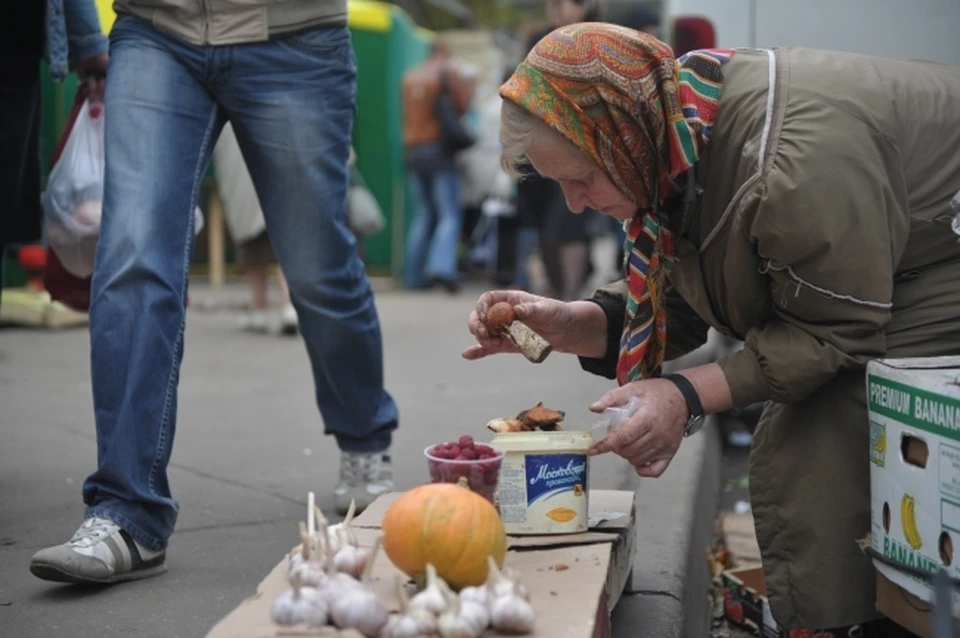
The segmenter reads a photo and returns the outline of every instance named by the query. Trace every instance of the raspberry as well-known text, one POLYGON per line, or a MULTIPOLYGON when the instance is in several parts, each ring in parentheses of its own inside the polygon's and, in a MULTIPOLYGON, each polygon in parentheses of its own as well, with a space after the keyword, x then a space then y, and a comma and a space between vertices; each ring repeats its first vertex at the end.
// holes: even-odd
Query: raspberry
POLYGON ((471 448, 461 448, 458 458, 458 460, 477 460, 477 454, 475 450, 471 448))
POLYGON ((474 448, 478 454, 482 457, 483 455, 488 454, 495 455, 494 451, 490 446, 483 444, 476 444, 474 448))
POLYGON ((473 437, 469 435, 461 436, 458 442, 461 449, 466 448, 473 449, 475 444, 473 437))
POLYGON ((446 444, 447 451, 453 455, 448 458, 455 458, 460 453, 461 449, 455 442, 446 444))

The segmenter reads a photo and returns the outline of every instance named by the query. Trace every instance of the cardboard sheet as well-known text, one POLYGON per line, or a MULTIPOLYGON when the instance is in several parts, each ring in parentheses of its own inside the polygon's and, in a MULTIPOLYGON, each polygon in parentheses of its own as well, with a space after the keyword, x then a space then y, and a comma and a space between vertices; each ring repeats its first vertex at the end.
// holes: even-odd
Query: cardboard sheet
MULTIPOLYGON (((610 638, 609 614, 626 584, 635 551, 635 513, 633 492, 600 491, 591 494, 591 515, 596 514, 597 532, 559 537, 524 537, 522 542, 510 545, 504 565, 515 568, 530 591, 532 603, 537 613, 537 626, 530 638, 610 638)), ((285 556, 260 583, 255 594, 244 601, 209 632, 206 638, 277 638, 285 636, 315 637, 319 636, 358 637, 357 632, 332 629, 282 628, 270 622, 269 611, 274 599, 289 587, 287 577, 288 564, 285 556)), ((381 552, 373 568, 371 587, 392 612, 399 608, 396 592, 396 578, 409 582, 381 552)), ((357 536, 361 546, 371 547, 379 533, 379 521, 397 495, 384 495, 355 520, 357 536)), ((483 634, 484 638, 491 638, 501 635, 491 629, 483 634)), ((408 591, 412 593, 412 583, 408 583, 408 591)))

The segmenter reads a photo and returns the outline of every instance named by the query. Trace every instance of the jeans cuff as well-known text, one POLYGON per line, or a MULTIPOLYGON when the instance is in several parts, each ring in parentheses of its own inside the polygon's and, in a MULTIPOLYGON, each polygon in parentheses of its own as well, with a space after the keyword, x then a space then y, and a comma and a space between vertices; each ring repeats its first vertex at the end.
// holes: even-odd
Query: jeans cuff
POLYGON ((361 453, 367 453, 384 452, 388 450, 391 444, 393 438, 389 434, 360 439, 339 435, 336 436, 338 447, 342 452, 361 453))
POLYGON ((127 517, 101 504, 97 506, 87 508, 84 517, 85 520, 90 518, 97 517, 107 519, 117 524, 125 531, 139 544, 145 548, 152 551, 161 551, 166 549, 167 545, 167 539, 158 539, 149 535, 144 532, 127 517))

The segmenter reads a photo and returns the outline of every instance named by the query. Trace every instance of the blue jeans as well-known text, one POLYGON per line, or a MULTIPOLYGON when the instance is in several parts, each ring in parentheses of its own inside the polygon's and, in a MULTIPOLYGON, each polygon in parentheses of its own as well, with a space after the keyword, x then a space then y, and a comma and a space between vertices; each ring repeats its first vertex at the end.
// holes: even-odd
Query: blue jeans
POLYGON ((421 148, 425 155, 410 163, 410 182, 419 210, 411 226, 407 241, 404 281, 407 288, 421 288, 432 278, 454 282, 458 279, 458 252, 463 219, 460 176, 451 158, 443 158, 432 148, 421 148))
POLYGON ((90 320, 93 393, 98 444, 98 468, 82 486, 88 516, 111 518, 147 549, 162 549, 173 530, 179 508, 171 494, 166 472, 175 433, 179 371, 183 352, 188 270, 194 247, 194 207, 212 149, 225 121, 231 121, 258 194, 273 247, 288 283, 312 366, 317 401, 327 434, 334 435, 341 450, 363 452, 386 450, 398 420, 397 408, 383 386, 381 331, 372 293, 345 217, 348 154, 354 110, 356 65, 347 27, 320 28, 274 41, 237 46, 201 47, 167 36, 137 18, 122 15, 113 27, 106 94, 106 168, 102 223, 93 278, 90 320))

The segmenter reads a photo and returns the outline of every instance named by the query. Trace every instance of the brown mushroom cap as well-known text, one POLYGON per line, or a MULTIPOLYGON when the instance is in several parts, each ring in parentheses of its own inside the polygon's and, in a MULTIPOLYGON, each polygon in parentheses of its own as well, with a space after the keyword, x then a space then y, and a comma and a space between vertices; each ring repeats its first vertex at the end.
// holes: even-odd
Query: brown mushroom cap
POLYGON ((511 304, 504 302, 498 302, 489 308, 486 314, 486 319, 485 323, 488 329, 494 333, 498 333, 509 326, 515 319, 515 311, 511 304))

